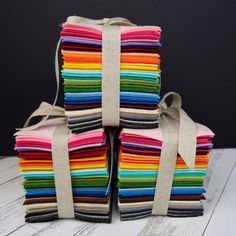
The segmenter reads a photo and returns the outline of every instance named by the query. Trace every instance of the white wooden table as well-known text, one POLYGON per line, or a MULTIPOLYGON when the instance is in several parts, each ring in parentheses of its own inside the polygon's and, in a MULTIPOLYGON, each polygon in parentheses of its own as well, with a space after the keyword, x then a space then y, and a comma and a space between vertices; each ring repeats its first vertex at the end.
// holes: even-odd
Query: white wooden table
POLYGON ((213 151, 210 163, 209 164, 206 184, 207 190, 205 205, 205 211, 204 216, 191 218, 151 217, 144 219, 130 221, 120 222, 118 212, 113 210, 113 219, 111 224, 91 223, 83 222, 75 220, 59 220, 47 223, 36 223, 30 224, 24 222, 24 209, 22 205, 24 198, 24 193, 21 185, 22 181, 17 166, 17 157, 0 157, 0 235, 20 235, 24 236, 31 235, 58 235, 105 236, 130 236, 137 235, 141 236, 166 235, 179 235, 183 236, 188 235, 194 236, 205 235, 212 235, 216 236, 220 235, 231 236, 236 236, 236 149, 218 149, 213 151))

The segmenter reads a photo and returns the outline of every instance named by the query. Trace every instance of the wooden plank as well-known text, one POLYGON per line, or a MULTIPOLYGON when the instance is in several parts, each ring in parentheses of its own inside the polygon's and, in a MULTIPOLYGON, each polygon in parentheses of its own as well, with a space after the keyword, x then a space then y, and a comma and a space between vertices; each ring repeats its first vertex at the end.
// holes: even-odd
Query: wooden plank
POLYGON ((5 183, 11 180, 20 176, 20 173, 18 169, 18 158, 16 157, 6 157, 8 158, 4 158, 0 159, 0 164, 1 162, 0 169, 0 186, 5 183))
POLYGON ((1 162, 0 168, 0 172, 1 172, 10 167, 13 165, 13 166, 17 165, 18 161, 16 156, 11 156, 13 157, 0 157, 0 164, 1 162))
POLYGON ((60 220, 49 223, 29 224, 25 225, 9 235, 14 236, 34 234, 34 236, 49 235, 70 235, 93 236, 101 235, 105 236, 136 235, 145 225, 147 219, 138 220, 121 222, 117 213, 111 224, 93 223, 85 222, 74 220, 60 220))
MULTIPOLYGON (((104 235, 102 236, 110 235, 114 236, 123 235, 138 235, 142 236, 151 235, 201 235, 214 210, 213 210, 223 189, 229 174, 236 159, 231 155, 236 153, 236 150, 214 150, 209 166, 207 178, 207 185, 208 189, 205 214, 201 217, 191 218, 180 218, 156 217, 139 220, 120 222, 117 210, 113 215, 113 220, 112 224, 97 224, 84 222, 73 220, 60 220, 52 222, 31 224, 24 224, 24 210, 21 204, 16 204, 13 202, 9 203, 9 207, 13 204, 12 208, 15 209, 17 217, 7 217, 3 225, 7 225, 9 221, 9 227, 4 231, 11 235, 71 235, 92 235, 104 235), (11 220, 14 223, 10 224, 11 220)), ((18 190, 13 190, 17 196, 21 196, 23 190, 19 182, 15 181, 13 185, 8 187, 8 191, 12 191, 10 189, 14 188, 18 190)), ((10 195, 12 193, 4 191, 4 194, 10 195)), ((0 229, 2 225, 2 223, 0 219, 0 229)), ((0 207, 0 215, 2 215, 1 211, 0 207)))
POLYGON ((25 225, 24 218, 24 213, 25 211, 23 207, 22 206, 24 200, 22 196, 20 199, 5 205, 4 206, 0 208, 0 235, 6 235, 10 233, 23 225, 25 225))
MULTIPOLYGON (((236 165, 234 165, 234 167, 229 178, 222 195, 221 196, 219 200, 209 223, 206 229, 204 234, 205 236, 209 236, 213 235, 216 236, 220 235, 235 236, 236 234, 235 220, 236 218, 236 165)), ((233 151, 232 155, 236 160, 236 153, 234 152, 233 151)), ((226 156, 223 158, 227 158, 226 156)))
MULTIPOLYGON (((37 224, 28 224, 9 234, 11 236, 19 236, 32 235, 36 236, 47 235, 55 235, 59 236, 70 235, 76 235, 80 236, 91 235, 96 231, 97 224, 93 223, 86 222, 82 222, 77 220, 57 220, 59 221, 54 221, 48 224, 49 223, 45 223, 37 224), (41 227, 41 229, 36 229, 36 227, 41 227)), ((96 232, 95 235, 97 235, 96 232)))
POLYGON ((0 215, 0 235, 6 235, 14 230, 19 227, 22 227, 22 225, 25 225, 24 218, 25 211, 23 207, 22 207, 24 199, 23 197, 24 193, 23 189, 21 185, 22 181, 18 168, 18 157, 7 157, 0 159, 0 215))
POLYGON ((148 221, 148 218, 143 219, 139 219, 131 221, 120 221, 119 211, 116 209, 115 210, 113 213, 113 217, 112 224, 108 225, 104 224, 99 224, 94 234, 91 235, 94 236, 98 235, 109 236, 119 236, 121 235, 126 236, 124 235, 133 236, 137 236, 138 233, 144 228, 148 221))
POLYGON ((204 215, 200 217, 186 218, 180 218, 158 217, 151 217, 148 222, 144 229, 139 233, 139 236, 160 235, 179 235, 183 236, 187 235, 198 236, 203 234, 206 227, 211 217, 214 212, 214 209, 220 197, 228 178, 231 171, 236 161, 235 154, 236 150, 230 149, 223 150, 217 150, 213 151, 212 156, 210 160, 206 182, 207 192, 206 197, 207 199, 204 204, 205 210, 204 215))
POLYGON ((18 177, 14 179, 1 185, 0 188, 0 209, 6 205, 24 196, 24 191, 21 184, 23 180, 22 179, 21 177, 18 177))

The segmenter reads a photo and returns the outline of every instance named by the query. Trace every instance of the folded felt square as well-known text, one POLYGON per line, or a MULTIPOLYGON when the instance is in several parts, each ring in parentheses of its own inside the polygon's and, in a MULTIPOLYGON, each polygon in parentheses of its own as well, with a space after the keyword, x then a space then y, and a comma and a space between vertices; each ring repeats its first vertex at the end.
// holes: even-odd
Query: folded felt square
MULTIPOLYGON (((74 132, 80 132, 102 127, 102 43, 102 26, 84 21, 80 23, 75 23, 67 22, 63 24, 61 34, 63 63, 61 75, 64 80, 64 90, 65 94, 64 105, 68 119, 68 127, 74 132)), ((121 42, 120 57, 120 123, 121 127, 136 128, 153 128, 158 126, 159 109, 158 108, 160 88, 160 39, 161 29, 156 26, 120 26, 120 38, 121 42)))
MULTIPOLYGON (((119 137, 121 142, 119 154, 118 173, 118 192, 119 198, 118 203, 121 216, 121 220, 128 220, 145 217, 151 215, 159 166, 163 138, 162 133, 160 128, 150 129, 131 129, 125 128, 121 130, 119 137)), ((206 170, 212 145, 212 139, 214 135, 210 129, 200 124, 196 124, 197 128, 197 143, 196 156, 194 170, 190 170, 180 155, 177 157, 168 211, 168 215, 177 217, 188 216, 197 216, 203 214, 202 200, 205 192, 204 181, 206 174, 206 170)))
MULTIPOLYGON (((77 134, 70 133, 68 138, 69 158, 70 170, 74 203, 74 211, 76 219, 95 222, 111 222, 111 200, 110 202, 111 191, 109 187, 110 167, 110 145, 105 129, 101 128, 77 134)), ((26 222, 37 222, 53 220, 59 218, 58 214, 57 205, 53 163, 52 156, 52 137, 57 125, 48 119, 41 127, 36 129, 19 131, 15 134, 16 138, 15 148, 18 152, 19 158, 19 168, 24 179, 23 186, 25 189, 25 200, 24 204, 26 208, 26 222)))

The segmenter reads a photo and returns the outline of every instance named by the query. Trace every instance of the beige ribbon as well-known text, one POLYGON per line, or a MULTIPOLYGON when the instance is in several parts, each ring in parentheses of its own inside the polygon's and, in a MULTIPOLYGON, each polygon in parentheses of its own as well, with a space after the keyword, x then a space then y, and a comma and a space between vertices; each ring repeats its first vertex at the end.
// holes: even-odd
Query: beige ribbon
POLYGON ((91 19, 76 16, 72 16, 67 18, 67 23, 73 24, 90 23, 88 24, 102 25, 102 126, 108 126, 118 127, 120 124, 120 52, 121 48, 120 31, 120 26, 135 26, 129 20, 121 17, 110 18, 106 18, 97 20, 91 19))
POLYGON ((104 25, 102 32, 102 126, 113 126, 117 127, 120 123, 120 47, 121 49, 120 40, 120 27, 115 25, 115 26, 104 25))
POLYGON ((154 198, 154 202, 152 210, 152 215, 167 215, 172 186, 176 163, 177 153, 181 156, 187 165, 190 169, 194 169, 196 153, 196 125, 188 115, 181 108, 181 99, 180 95, 174 92, 170 92, 165 94, 159 104, 160 108, 160 118, 159 122, 163 137, 162 148, 161 153, 158 173, 155 192, 154 198), (166 103, 166 99, 172 95, 172 104, 168 107, 166 103))
POLYGON ((55 186, 57 203, 58 215, 59 218, 74 218, 74 204, 73 199, 72 186, 70 170, 70 163, 69 159, 68 140, 69 130, 67 127, 67 123, 57 126, 53 134, 52 141, 52 152, 53 166, 55 186))
POLYGON ((69 18, 68 16, 66 23, 71 24, 77 24, 86 23, 98 25, 108 25, 125 26, 135 26, 135 24, 134 24, 127 19, 122 17, 107 18, 99 19, 93 19, 77 16, 70 16, 69 18))

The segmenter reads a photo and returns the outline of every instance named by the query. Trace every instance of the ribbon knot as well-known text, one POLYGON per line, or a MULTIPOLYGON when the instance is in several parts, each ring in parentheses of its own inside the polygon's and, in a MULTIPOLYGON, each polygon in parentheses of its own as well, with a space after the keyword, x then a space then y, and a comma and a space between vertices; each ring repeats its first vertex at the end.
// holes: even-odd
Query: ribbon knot
POLYGON ((110 25, 111 23, 111 18, 103 18, 102 20, 104 25, 110 25))

